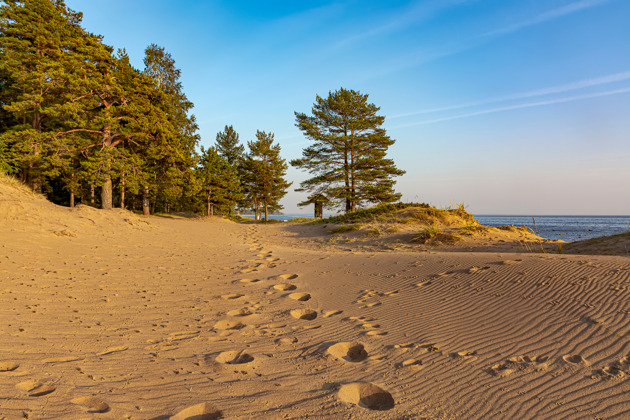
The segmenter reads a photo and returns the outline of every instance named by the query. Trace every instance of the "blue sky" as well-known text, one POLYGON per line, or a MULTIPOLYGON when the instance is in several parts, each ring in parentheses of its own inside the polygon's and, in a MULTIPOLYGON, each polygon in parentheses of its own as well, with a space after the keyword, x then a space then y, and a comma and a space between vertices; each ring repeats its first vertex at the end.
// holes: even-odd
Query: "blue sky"
MULTIPOLYGON (((145 47, 153 42, 167 49, 181 70, 185 92, 194 103, 203 145, 210 146, 226 124, 234 126, 243 142, 253 139, 257 129, 274 132, 286 159, 298 158, 309 143, 294 125, 294 111, 309 112, 317 94, 323 96, 341 87, 366 92, 386 117, 385 128, 396 141, 389 154, 406 174, 398 179, 397 188, 405 201, 420 201, 443 207, 463 202, 474 214, 630 214, 630 2, 626 0, 547 0, 297 1, 107 0, 66 0, 67 6, 84 13, 84 28, 104 36, 104 42, 117 48, 126 48, 135 66, 141 69, 145 47)), ((304 196, 292 191, 307 175, 291 167, 288 175, 294 185, 283 201, 286 213, 312 212, 295 206, 304 196)))

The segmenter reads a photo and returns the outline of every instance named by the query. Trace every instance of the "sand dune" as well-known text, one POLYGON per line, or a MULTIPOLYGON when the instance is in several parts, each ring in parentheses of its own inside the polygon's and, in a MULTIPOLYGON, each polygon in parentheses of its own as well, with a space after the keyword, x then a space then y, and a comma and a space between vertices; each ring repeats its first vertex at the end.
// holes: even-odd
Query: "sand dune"
POLYGON ((124 419, 246 418, 471 419, 626 418, 630 416, 630 321, 630 258, 505 251, 503 247, 476 252, 438 247, 425 250, 368 250, 349 244, 322 246, 317 235, 281 225, 240 225, 220 219, 179 220, 154 217, 143 219, 125 211, 105 212, 87 208, 71 211, 4 186, 0 188, 0 326, 0 419, 124 419))

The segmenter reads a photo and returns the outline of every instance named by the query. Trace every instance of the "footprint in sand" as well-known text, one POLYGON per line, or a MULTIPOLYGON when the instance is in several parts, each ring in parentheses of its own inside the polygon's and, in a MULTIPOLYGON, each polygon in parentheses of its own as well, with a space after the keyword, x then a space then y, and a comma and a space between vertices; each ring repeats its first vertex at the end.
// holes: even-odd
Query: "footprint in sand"
POLYGON ((57 389, 56 388, 38 381, 32 380, 27 381, 23 382, 17 384, 16 387, 21 390, 26 392, 29 396, 34 397, 44 396, 53 392, 57 389))
POLYGON ((317 315, 317 312, 313 310, 309 309, 298 309, 290 311, 291 316, 297 319, 308 320, 312 320, 316 319, 317 315))
POLYGON ((460 351, 458 352, 454 352, 449 355, 454 359, 469 360, 476 360, 477 356, 476 358, 477 352, 475 351, 460 351))
POLYGON ((236 293, 232 293, 230 294, 222 295, 221 298, 225 300, 232 300, 240 298, 244 296, 243 294, 236 293))
POLYGON ((252 312, 245 308, 241 308, 243 309, 230 310, 232 311, 227 312, 227 315, 230 316, 241 317, 248 316, 252 314, 252 312))
POLYGON ((239 351, 226 351, 221 353, 215 357, 215 361, 219 363, 226 364, 243 364, 248 363, 254 360, 252 356, 246 353, 244 349, 239 351))
POLYGON ((8 372, 16 370, 20 365, 18 363, 12 362, 0 362, 0 372, 8 372))
POLYGON ((110 354, 124 351, 128 350, 128 347, 126 346, 119 346, 115 347, 112 347, 105 350, 103 352, 97 353, 97 356, 109 355, 110 354))
POLYGON ((294 300, 301 301, 307 301, 311 299, 311 295, 307 293, 291 293, 293 294, 289 294, 288 297, 294 300))
POLYGON ((361 327, 367 329, 375 329, 380 328, 380 324, 372 323, 365 323, 367 324, 362 324, 361 327))
POLYGON ((232 320, 221 320, 214 324, 214 329, 221 330, 234 330, 243 328, 245 325, 238 321, 232 320))
POLYGON ((330 317, 343 313, 343 311, 341 310, 331 310, 323 313, 323 317, 326 318, 330 317))
POLYGON ((372 330, 365 332, 364 335, 372 337, 378 337, 383 336, 388 334, 389 333, 385 331, 375 330, 372 330))
POLYGON ((294 344, 298 342, 298 339, 295 337, 283 337, 285 338, 280 338, 275 340, 276 345, 277 344, 286 345, 294 344))
POLYGON ((354 404, 360 407, 373 410, 387 410, 392 409, 395 405, 394 399, 390 393, 374 384, 370 383, 351 383, 349 384, 342 385, 338 393, 339 399, 344 402, 354 404))
POLYGON ((165 339, 170 342, 176 341, 180 341, 189 339, 196 338, 199 336, 199 331, 185 331, 183 332, 177 332, 169 334, 169 336, 165 339))
POLYGON ((435 352, 439 351, 439 349, 435 343, 422 343, 417 346, 417 348, 420 353, 435 352))
POLYGON ((370 322, 375 320, 375 319, 371 317, 361 316, 353 316, 346 318, 349 320, 355 322, 359 321, 364 322, 370 322))
POLYGON ((500 377, 505 377, 511 374, 515 371, 510 363, 500 363, 493 365, 490 369, 490 373, 495 376, 500 377))
POLYGON ((615 379, 618 380, 623 378, 626 375, 618 364, 611 364, 611 365, 604 367, 600 372, 601 377, 605 379, 611 380, 615 379))
POLYGON ((219 419, 223 417, 222 411, 217 408, 213 405, 208 403, 202 403, 187 408, 179 412, 175 415, 171 416, 169 420, 194 420, 192 419, 214 420, 219 419))
POLYGON ((60 363, 64 363, 76 361, 81 360, 81 358, 72 356, 68 356, 66 357, 60 357, 43 359, 41 363, 49 364, 60 363))
POLYGON ((399 364, 398 367, 412 367, 418 369, 423 367, 422 363, 420 360, 413 358, 404 361, 399 364))
POLYGON ((564 362, 570 365, 577 366, 587 366, 591 364, 584 358, 580 355, 563 355, 562 358, 564 362))
POLYGON ((261 281, 259 280, 261 279, 257 279, 245 278, 238 281, 248 284, 253 284, 261 281))
POLYGON ((376 301, 365 305, 361 305, 359 308, 363 309, 368 308, 374 307, 376 306, 380 306, 382 303, 380 301, 376 301))
POLYGON ((292 280, 298 278, 298 275, 296 274, 281 274, 283 275, 278 275, 269 277, 268 280, 282 281, 283 280, 292 280))
POLYGON ((296 331, 301 330, 310 330, 317 329, 321 328, 321 325, 307 325, 303 326, 296 326, 292 327, 292 330, 296 331))
POLYGON ((472 274, 478 271, 489 269, 491 267, 487 266, 482 267, 476 266, 474 266, 470 268, 465 271, 469 274, 472 274))
POLYGON ((432 282, 430 281, 422 281, 424 282, 420 282, 416 284, 416 286, 421 287, 427 286, 432 284, 432 282))
POLYGON ((397 344, 393 346, 391 346, 395 349, 400 349, 405 351, 415 346, 413 342, 409 342, 407 343, 397 344))
POLYGON ((274 289, 282 291, 286 291, 295 290, 297 287, 294 285, 285 283, 281 283, 274 286, 273 287, 274 289))
POLYGON ((520 355, 522 356, 517 356, 509 358, 508 361, 517 365, 520 365, 526 368, 532 367, 535 370, 545 370, 549 367, 547 362, 549 358, 545 356, 535 356, 531 357, 524 355, 520 355))
POLYGON ((109 405, 105 402, 97 398, 93 397, 79 397, 71 400, 71 403, 78 405, 82 407, 89 413, 105 413, 109 411, 109 405))
POLYGON ((362 344, 354 342, 341 342, 330 346, 327 350, 327 352, 337 358, 350 362, 357 362, 365 360, 368 356, 367 352, 362 344))

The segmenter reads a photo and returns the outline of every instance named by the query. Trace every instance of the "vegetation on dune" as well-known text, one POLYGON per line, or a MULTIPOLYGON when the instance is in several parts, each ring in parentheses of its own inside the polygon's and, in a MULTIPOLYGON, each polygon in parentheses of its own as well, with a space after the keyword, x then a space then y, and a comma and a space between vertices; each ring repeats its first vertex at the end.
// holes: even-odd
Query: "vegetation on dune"
POLYGON ((345 233, 359 230, 361 227, 361 225, 357 223, 353 224, 350 224, 340 225, 333 228, 328 232, 332 234, 339 233, 345 233))
POLYGON ((361 209, 343 214, 322 219, 316 220, 309 219, 311 224, 344 223, 365 223, 378 221, 382 222, 406 224, 415 222, 427 224, 443 222, 448 223, 450 219, 464 222, 470 224, 476 223, 472 214, 466 212, 462 204, 453 209, 438 209, 427 204, 423 203, 393 203, 379 205, 369 208, 361 209))

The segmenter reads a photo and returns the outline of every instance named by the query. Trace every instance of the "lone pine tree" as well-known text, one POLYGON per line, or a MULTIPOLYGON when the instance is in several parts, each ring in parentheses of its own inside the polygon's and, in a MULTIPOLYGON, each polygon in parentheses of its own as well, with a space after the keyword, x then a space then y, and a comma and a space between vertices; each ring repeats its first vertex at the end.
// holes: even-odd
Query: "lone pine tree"
POLYGON ((295 111, 296 125, 313 144, 303 150, 302 158, 290 161, 291 165, 307 170, 313 177, 301 183, 298 191, 306 191, 314 195, 322 195, 330 199, 328 206, 345 205, 345 212, 353 211, 364 203, 388 203, 400 199, 401 194, 394 192, 394 176, 402 176, 405 172, 397 168, 392 160, 386 158, 387 149, 396 141, 388 136, 382 127, 385 117, 377 115, 380 108, 368 102, 368 95, 352 90, 342 88, 329 94, 327 98, 316 97, 311 116, 295 111))

